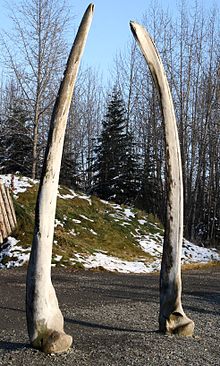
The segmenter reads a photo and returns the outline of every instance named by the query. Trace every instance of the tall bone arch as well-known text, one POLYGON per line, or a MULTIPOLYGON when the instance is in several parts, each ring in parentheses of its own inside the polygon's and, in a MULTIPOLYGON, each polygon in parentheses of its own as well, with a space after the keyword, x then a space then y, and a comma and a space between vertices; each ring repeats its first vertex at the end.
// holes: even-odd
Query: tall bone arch
POLYGON ((36 205, 35 212, 35 225, 31 253, 28 267, 26 283, 26 312, 28 331, 30 341, 33 347, 37 348, 47 353, 56 353, 65 351, 72 345, 72 337, 64 333, 64 322, 62 314, 59 307, 55 291, 51 281, 51 263, 54 228, 54 223, 56 207, 58 185, 65 132, 68 115, 73 92, 81 57, 83 52, 93 16, 94 9, 94 5, 90 3, 82 19, 68 59, 66 68, 63 79, 61 82, 51 119, 47 145, 41 176, 36 205))
MULTIPOLYGON (((52 115, 48 140, 39 188, 35 211, 35 224, 33 240, 26 281, 26 314, 29 338, 32 346, 48 353, 57 353, 66 351, 72 345, 72 337, 64 332, 64 321, 58 303, 55 291, 51 281, 51 264, 57 194, 64 138, 67 120, 75 83, 79 66, 94 12, 94 5, 90 3, 83 17, 70 53, 63 79, 60 86, 52 115)), ((168 204, 160 280, 160 305, 159 328, 163 333, 178 334, 189 336, 193 334, 194 324, 184 313, 181 302, 181 255, 183 223, 183 208, 182 177, 180 151, 178 136, 172 99, 166 77, 160 57, 149 35, 144 28, 137 23, 130 22, 132 32, 139 45, 148 64, 160 95, 165 128, 166 157, 168 180, 168 204)))
POLYGON ((150 36, 144 27, 135 22, 130 22, 131 31, 139 45, 141 50, 150 70, 160 97, 161 107, 164 123, 166 154, 167 182, 168 184, 166 221, 162 259, 160 277, 160 304, 159 327, 160 331, 170 334, 177 334, 191 336, 194 330, 194 322, 187 317, 183 310, 181 300, 182 287, 181 274, 181 262, 183 231, 183 193, 182 170, 180 147, 174 108, 170 90, 162 62, 158 52, 150 36))

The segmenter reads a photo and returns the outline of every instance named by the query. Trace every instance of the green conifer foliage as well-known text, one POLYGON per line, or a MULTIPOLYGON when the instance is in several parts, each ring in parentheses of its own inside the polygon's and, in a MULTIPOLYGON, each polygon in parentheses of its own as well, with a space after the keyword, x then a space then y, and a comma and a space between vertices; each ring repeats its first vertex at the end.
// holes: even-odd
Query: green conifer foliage
POLYGON ((135 146, 132 133, 128 131, 126 115, 126 111, 123 100, 119 91, 115 88, 114 88, 107 105, 107 111, 103 123, 103 127, 100 138, 98 140, 98 145, 95 150, 96 157, 95 158, 93 167, 94 177, 92 191, 102 198, 109 200, 113 200, 119 203, 129 203, 134 202, 138 194, 140 185, 138 177, 138 158, 135 152, 135 146))

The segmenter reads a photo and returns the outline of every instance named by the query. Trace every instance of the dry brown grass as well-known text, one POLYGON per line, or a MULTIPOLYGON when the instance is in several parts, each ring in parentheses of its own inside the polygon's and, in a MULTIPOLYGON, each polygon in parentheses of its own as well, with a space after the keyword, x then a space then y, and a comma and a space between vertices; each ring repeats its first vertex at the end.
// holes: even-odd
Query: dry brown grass
POLYGON ((181 268, 182 268, 182 271, 193 270, 193 269, 197 270, 198 269, 202 269, 216 267, 220 267, 220 262, 209 262, 205 263, 195 263, 183 264, 181 268))

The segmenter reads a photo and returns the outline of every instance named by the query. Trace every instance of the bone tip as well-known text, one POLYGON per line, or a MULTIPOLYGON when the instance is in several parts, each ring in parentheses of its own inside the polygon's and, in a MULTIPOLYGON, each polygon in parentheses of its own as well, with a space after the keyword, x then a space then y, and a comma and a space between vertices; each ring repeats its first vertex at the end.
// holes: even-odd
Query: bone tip
POLYGON ((136 27, 137 23, 134 21, 130 21, 130 27, 132 32, 135 37, 136 35, 136 27))
POLYGON ((90 3, 88 7, 91 12, 94 12, 95 5, 92 3, 90 3))
POLYGON ((136 32, 137 29, 139 25, 137 22, 132 20, 131 22, 130 20, 130 25, 132 32, 136 32))

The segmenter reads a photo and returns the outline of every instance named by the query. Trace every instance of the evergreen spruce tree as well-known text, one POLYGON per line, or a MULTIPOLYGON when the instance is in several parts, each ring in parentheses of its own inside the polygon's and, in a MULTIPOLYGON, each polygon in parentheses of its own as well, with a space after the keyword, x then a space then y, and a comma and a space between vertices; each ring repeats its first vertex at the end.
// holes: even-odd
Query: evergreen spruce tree
POLYGON ((93 167, 94 177, 93 193, 95 193, 102 198, 120 203, 127 203, 134 202, 139 190, 138 166, 137 157, 134 151, 135 146, 133 141, 133 137, 131 133, 127 131, 127 127, 126 112, 123 99, 115 87, 107 105, 107 111, 103 123, 103 127, 101 135, 98 141, 99 143, 95 150, 96 155, 93 167))
POLYGON ((18 171, 22 174, 27 176, 31 176, 32 153, 31 151, 32 141, 28 127, 29 122, 27 113, 23 107, 21 101, 15 98, 9 107, 8 114, 5 119, 4 124, 3 134, 2 141, 3 158, 2 163, 2 173, 14 173, 18 171))

